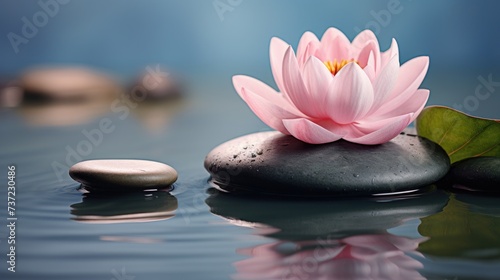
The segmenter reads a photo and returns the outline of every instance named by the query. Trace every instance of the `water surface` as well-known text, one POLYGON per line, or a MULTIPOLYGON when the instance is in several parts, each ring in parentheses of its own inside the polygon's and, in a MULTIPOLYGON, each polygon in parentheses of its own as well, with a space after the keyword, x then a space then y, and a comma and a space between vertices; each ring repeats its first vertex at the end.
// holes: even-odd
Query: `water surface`
POLYGON ((255 118, 233 91, 227 80, 227 84, 215 84, 205 80, 193 86, 193 94, 183 102, 163 107, 159 105, 131 111, 128 115, 92 108, 93 114, 77 116, 78 108, 62 108, 63 116, 52 108, 3 109, 0 113, 1 136, 0 141, 0 176, 3 186, 0 190, 2 199, 0 227, 1 279, 290 279, 497 279, 500 274, 500 199, 489 195, 445 192, 432 187, 425 192, 404 196, 375 198, 310 200, 228 195, 213 189, 208 182, 208 174, 203 168, 203 157, 215 146, 234 137, 268 129, 255 118), (97 158, 132 158, 156 160, 172 165, 180 173, 174 191, 104 196, 83 193, 66 172, 69 165, 80 160, 97 158), (7 272, 6 182, 8 165, 16 165, 16 214, 18 218, 16 230, 16 273, 7 272), (104 133, 101 140, 86 146, 82 143, 88 140, 83 132, 98 129, 103 118, 108 118, 114 127, 112 132, 104 133))

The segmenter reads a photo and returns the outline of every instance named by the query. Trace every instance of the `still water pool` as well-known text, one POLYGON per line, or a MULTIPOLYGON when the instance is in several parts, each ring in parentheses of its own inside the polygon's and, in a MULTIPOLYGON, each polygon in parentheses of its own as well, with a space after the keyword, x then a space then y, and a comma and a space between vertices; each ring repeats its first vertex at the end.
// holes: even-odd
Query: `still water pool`
POLYGON ((141 105, 128 114, 72 105, 26 107, 0 110, 0 125, 2 132, 0 139, 0 214, 0 279, 111 279, 115 280, 168 279, 476 279, 500 279, 500 198, 486 195, 445 192, 431 186, 424 191, 405 196, 391 197, 310 200, 228 195, 210 187, 208 174, 203 168, 203 157, 215 146, 234 137, 267 129, 247 109, 232 90, 228 81, 224 86, 193 89, 204 92, 172 105, 141 105), (175 167, 180 175, 173 191, 105 196, 86 194, 78 190, 79 185, 67 175, 68 163, 93 158, 135 158, 161 161, 175 167), (15 245, 15 273, 8 271, 9 237, 7 202, 7 174, 9 165, 16 166, 15 245), (99 128, 103 119, 109 120, 114 128, 91 141, 86 135, 99 128))

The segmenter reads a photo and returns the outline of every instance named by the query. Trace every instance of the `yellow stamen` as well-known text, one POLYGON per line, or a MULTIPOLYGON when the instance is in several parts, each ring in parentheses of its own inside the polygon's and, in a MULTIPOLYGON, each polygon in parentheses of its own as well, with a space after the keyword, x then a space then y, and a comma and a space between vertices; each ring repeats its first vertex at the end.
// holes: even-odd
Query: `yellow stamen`
POLYGON ((343 67, 349 63, 354 62, 358 64, 359 65, 358 61, 357 61, 353 59, 348 60, 344 59, 337 61, 337 59, 334 59, 334 61, 328 61, 324 62, 324 64, 330 72, 334 75, 336 75, 343 67))

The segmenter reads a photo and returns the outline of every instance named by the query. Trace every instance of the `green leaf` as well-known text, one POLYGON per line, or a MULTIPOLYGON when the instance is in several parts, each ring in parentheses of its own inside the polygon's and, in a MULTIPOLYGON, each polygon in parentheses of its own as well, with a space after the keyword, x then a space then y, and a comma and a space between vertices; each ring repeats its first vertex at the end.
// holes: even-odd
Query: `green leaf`
POLYGON ((484 119, 470 116, 456 110, 447 107, 437 106, 431 106, 424 109, 418 117, 416 123, 416 127, 418 135, 426 138, 440 145, 448 154, 452 163, 469 157, 486 156, 496 156, 500 157, 500 124, 499 120, 484 119))

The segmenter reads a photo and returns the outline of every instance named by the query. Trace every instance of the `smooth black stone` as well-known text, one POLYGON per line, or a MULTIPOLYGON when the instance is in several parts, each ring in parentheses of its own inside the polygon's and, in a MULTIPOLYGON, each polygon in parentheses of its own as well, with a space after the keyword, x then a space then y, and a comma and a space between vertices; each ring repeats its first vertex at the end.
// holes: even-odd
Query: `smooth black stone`
POLYGON ((152 189, 164 189, 170 187, 177 179, 177 174, 176 170, 169 166, 159 162, 144 160, 106 160, 91 160, 79 162, 71 167, 68 174, 76 181, 80 182, 87 191, 136 191, 152 189))
POLYGON ((469 190, 485 191, 490 192, 500 192, 500 157, 476 157, 462 160, 453 164, 450 170, 449 175, 455 187, 461 188, 465 188, 469 190))
POLYGON ((320 145, 308 144, 277 132, 261 132, 237 138, 220 145, 211 151, 205 159, 205 167, 212 176, 212 182, 216 188, 231 192, 246 192, 279 195, 306 196, 343 196, 380 194, 410 191, 433 184, 446 174, 450 166, 449 158, 444 150, 436 144, 424 138, 402 134, 385 144, 370 146, 356 144, 341 140, 336 142, 320 145))

